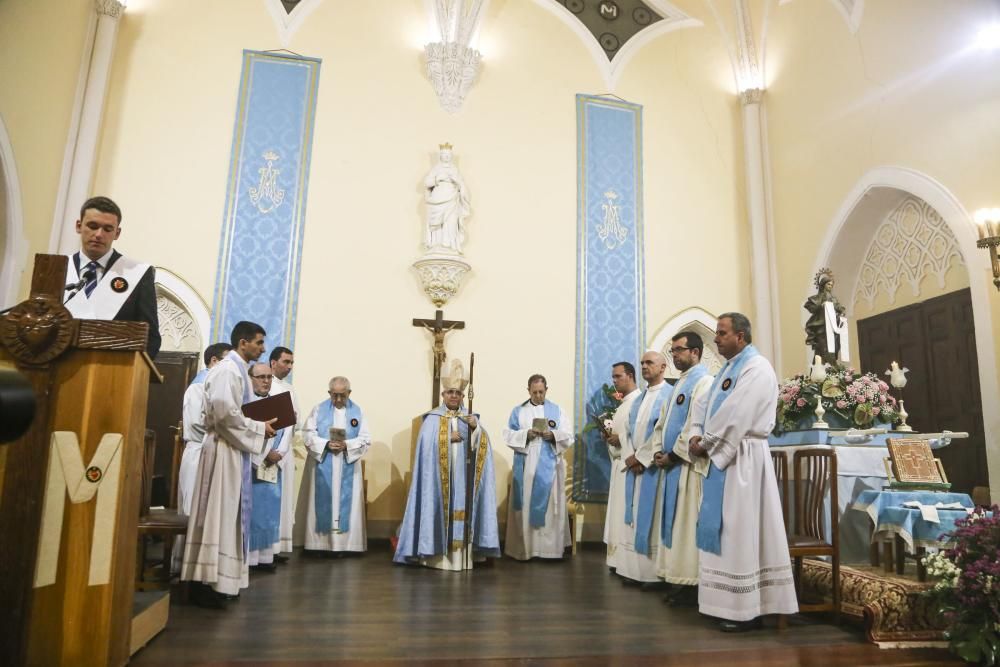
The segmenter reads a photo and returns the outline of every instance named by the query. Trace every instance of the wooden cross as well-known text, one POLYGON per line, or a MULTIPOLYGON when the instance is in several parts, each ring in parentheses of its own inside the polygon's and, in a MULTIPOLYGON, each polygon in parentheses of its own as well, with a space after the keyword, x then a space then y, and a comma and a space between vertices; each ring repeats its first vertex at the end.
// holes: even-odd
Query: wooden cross
POLYGON ((434 339, 432 350, 434 359, 433 368, 432 397, 432 409, 439 403, 441 371, 447 357, 444 346, 444 337, 447 332, 457 329, 464 329, 465 321, 453 321, 443 319, 443 310, 437 309, 434 319, 425 319, 413 318, 412 326, 424 328, 433 333, 434 339))

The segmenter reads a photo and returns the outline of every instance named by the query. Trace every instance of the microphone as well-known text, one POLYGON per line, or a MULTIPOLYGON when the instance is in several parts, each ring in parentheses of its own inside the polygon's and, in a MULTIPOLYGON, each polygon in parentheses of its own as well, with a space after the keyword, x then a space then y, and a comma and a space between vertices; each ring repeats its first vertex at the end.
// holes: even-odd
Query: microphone
POLYGON ((65 286, 65 291, 78 291, 84 287, 90 280, 96 276, 96 273, 94 269, 88 269, 83 275, 81 279, 74 283, 70 283, 65 286))

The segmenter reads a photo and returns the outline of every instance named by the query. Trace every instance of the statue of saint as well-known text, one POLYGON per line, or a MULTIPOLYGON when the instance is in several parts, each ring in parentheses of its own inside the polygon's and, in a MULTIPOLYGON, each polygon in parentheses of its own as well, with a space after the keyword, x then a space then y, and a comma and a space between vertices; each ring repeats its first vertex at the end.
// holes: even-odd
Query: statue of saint
POLYGON ((424 244, 427 250, 444 249, 461 254, 464 241, 464 221, 470 214, 470 203, 467 189, 456 166, 452 162, 452 146, 446 143, 439 146, 439 161, 430 171, 424 179, 427 218, 424 244))
POLYGON ((835 283, 832 271, 828 268, 823 268, 815 275, 814 282, 818 292, 809 297, 803 306, 809 313, 809 317, 805 325, 806 343, 825 363, 834 364, 838 359, 844 362, 848 361, 847 324, 844 307, 832 293, 835 283))

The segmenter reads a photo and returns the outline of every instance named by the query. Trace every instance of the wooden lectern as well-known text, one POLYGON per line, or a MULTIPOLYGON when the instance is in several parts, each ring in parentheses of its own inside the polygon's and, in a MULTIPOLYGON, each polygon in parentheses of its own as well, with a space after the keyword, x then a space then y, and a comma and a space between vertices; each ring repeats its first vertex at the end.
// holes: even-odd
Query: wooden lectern
POLYGON ((136 559, 136 540, 148 383, 159 374, 145 351, 148 324, 117 321, 75 320, 62 304, 67 272, 67 256, 36 255, 30 296, 0 319, 0 362, 12 363, 33 383, 38 403, 32 426, 23 437, 0 448, 0 633, 4 665, 119 666, 128 662, 136 559))

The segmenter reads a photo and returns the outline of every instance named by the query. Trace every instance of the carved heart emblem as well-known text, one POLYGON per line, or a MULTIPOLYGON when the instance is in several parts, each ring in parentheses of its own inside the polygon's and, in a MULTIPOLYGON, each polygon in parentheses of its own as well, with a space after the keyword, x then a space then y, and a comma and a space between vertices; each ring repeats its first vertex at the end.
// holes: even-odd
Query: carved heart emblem
POLYGON ((39 313, 27 312, 21 316, 17 330, 17 338, 36 354, 50 346, 58 333, 58 323, 56 319, 50 312, 39 313))

